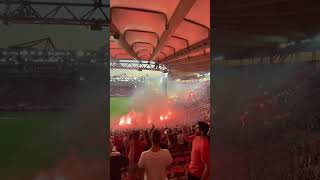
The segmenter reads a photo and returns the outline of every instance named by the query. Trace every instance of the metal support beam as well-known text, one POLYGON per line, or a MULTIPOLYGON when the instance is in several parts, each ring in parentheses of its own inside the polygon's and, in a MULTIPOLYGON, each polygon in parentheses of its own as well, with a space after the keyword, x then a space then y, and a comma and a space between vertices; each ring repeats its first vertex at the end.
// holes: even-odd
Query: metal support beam
POLYGON ((206 55, 201 55, 195 56, 191 58, 186 58, 180 59, 176 61, 170 63, 166 63, 166 66, 167 64, 170 68, 170 66, 179 65, 198 64, 196 63, 210 62, 210 54, 204 54, 206 55))
POLYGON ((194 68, 206 68, 206 67, 210 68, 210 62, 206 62, 208 63, 196 64, 197 65, 193 64, 185 65, 180 66, 180 65, 171 66, 168 68, 173 69, 179 69, 194 68))
POLYGON ((205 39, 188 47, 177 52, 176 53, 169 56, 165 59, 164 63, 169 63, 175 61, 176 61, 177 58, 185 56, 191 53, 203 50, 207 48, 210 48, 210 39, 208 38, 209 39, 205 39))
POLYGON ((117 41, 118 39, 119 44, 122 48, 128 52, 128 54, 136 59, 139 59, 137 54, 134 51, 126 40, 123 34, 121 34, 117 27, 112 23, 111 24, 111 28, 112 32, 114 32, 118 37, 117 41))
POLYGON ((160 66, 159 68, 154 68, 154 63, 150 64, 152 63, 129 62, 112 61, 110 64, 110 68, 113 69, 122 69, 139 70, 144 70, 161 71, 165 71, 168 69, 164 66, 160 66))
POLYGON ((102 4, 101 1, 98 1, 90 3, 74 3, 52 2, 40 2, 27 0, 11 1, 0 0, 0 5, 4 5, 7 7, 5 12, 0 14, 0 18, 3 22, 5 24, 13 23, 18 24, 30 24, 67 25, 90 26, 92 30, 102 30, 102 27, 109 26, 110 21, 107 15, 107 10, 111 7, 106 4, 102 4), (68 14, 58 14, 65 9, 68 14), (96 13, 100 13, 100 16, 94 15, 96 13), (86 10, 82 9, 85 7, 89 8, 86 10))
POLYGON ((185 17, 191 9, 196 1, 197 0, 181 0, 178 5, 171 18, 167 26, 168 27, 164 32, 160 39, 158 44, 154 50, 150 58, 150 60, 154 60, 158 54, 165 45, 165 43, 174 33, 179 26, 182 21, 183 21, 185 17))
POLYGON ((175 71, 190 72, 206 72, 210 71, 210 65, 206 66, 198 67, 193 67, 177 68, 172 69, 169 71, 175 71))

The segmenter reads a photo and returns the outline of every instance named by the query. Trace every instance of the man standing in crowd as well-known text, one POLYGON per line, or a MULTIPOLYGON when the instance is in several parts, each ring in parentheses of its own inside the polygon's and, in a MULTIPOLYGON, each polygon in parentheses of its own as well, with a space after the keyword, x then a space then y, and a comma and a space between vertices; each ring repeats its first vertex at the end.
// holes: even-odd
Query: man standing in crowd
POLYGON ((110 178, 113 180, 121 180, 121 169, 127 166, 129 162, 128 158, 123 155, 119 152, 111 152, 110 155, 110 178))
POLYGON ((141 155, 138 164, 139 167, 144 169, 145 171, 145 180, 166 180, 167 178, 167 169, 173 161, 172 157, 170 153, 167 149, 161 149, 160 146, 161 136, 161 132, 158 130, 153 130, 151 134, 151 138, 152 146, 148 151, 144 151, 141 155))
POLYGON ((178 147, 177 147, 179 151, 182 151, 184 148, 185 141, 184 140, 185 137, 182 131, 183 130, 179 130, 178 132, 177 139, 178 147))
POLYGON ((191 163, 190 161, 188 180, 209 180, 210 160, 210 147, 209 140, 207 135, 209 130, 209 126, 206 122, 200 121, 195 125, 195 134, 191 136, 185 138, 186 141, 192 142, 191 163))
POLYGON ((131 138, 129 141, 129 144, 127 149, 129 161, 129 180, 139 180, 141 179, 143 175, 143 171, 138 167, 138 163, 140 156, 143 151, 145 147, 145 146, 144 142, 140 140, 140 132, 138 131, 133 131, 131 138))

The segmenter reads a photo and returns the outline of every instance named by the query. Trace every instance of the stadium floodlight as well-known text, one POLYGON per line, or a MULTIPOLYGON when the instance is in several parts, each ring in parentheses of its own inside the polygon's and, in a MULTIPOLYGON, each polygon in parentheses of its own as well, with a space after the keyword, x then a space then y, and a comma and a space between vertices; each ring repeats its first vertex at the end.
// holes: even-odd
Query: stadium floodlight
POLYGON ((288 44, 286 43, 281 43, 279 46, 279 48, 284 48, 288 47, 288 44))
POLYGON ((294 41, 292 42, 289 43, 290 46, 294 46, 296 44, 294 41))
POLYGON ((224 60, 224 56, 217 56, 219 57, 216 57, 213 59, 219 61, 224 60))
POLYGON ((77 51, 76 56, 79 57, 83 57, 84 56, 84 52, 82 50, 78 50, 80 51, 77 51))
POLYGON ((21 51, 20 50, 20 55, 27 55, 29 53, 25 50, 21 51))
POLYGON ((309 43, 313 40, 309 39, 304 39, 306 40, 303 40, 300 42, 305 43, 309 43))

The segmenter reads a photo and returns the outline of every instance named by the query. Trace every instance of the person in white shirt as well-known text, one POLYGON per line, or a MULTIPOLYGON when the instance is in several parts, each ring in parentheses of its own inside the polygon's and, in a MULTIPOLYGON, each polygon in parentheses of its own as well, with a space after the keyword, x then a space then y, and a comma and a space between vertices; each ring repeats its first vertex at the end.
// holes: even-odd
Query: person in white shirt
POLYGON ((171 155, 170 152, 166 149, 161 149, 160 146, 161 132, 158 130, 153 130, 151 136, 152 147, 148 151, 144 151, 141 155, 138 164, 139 167, 144 169, 145 171, 145 175, 144 180, 167 180, 167 169, 171 164, 173 160, 171 155))

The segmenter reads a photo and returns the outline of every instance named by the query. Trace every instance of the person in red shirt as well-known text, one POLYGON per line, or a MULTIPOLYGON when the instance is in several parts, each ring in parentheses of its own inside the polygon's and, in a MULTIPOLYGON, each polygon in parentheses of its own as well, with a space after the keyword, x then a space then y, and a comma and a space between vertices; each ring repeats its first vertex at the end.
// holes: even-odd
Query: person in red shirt
POLYGON ((185 141, 192 142, 191 161, 189 167, 189 171, 188 180, 208 180, 209 178, 210 154, 210 147, 209 140, 207 135, 209 130, 209 126, 206 122, 200 121, 195 125, 195 134, 191 136, 187 137, 185 137, 185 141))

